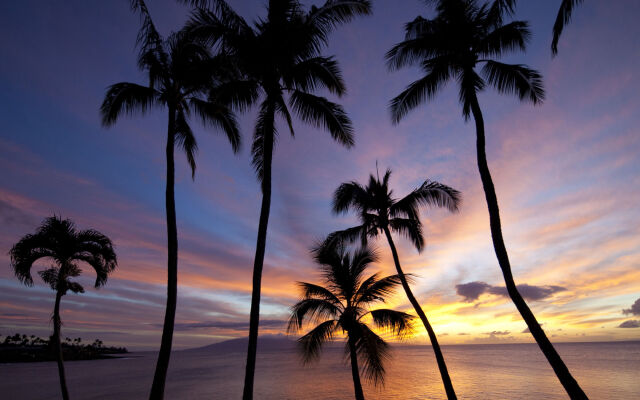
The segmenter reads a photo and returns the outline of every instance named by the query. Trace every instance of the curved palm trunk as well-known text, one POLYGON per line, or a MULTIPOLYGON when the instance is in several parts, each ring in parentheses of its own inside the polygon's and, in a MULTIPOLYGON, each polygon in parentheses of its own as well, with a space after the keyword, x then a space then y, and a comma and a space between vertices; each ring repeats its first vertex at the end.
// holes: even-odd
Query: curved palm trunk
POLYGON ((166 195, 165 199, 166 205, 167 233, 168 263, 167 299, 164 323, 160 349, 150 395, 151 400, 163 400, 167 372, 171 353, 177 297, 177 267, 178 247, 176 217, 174 193, 174 162, 175 110, 169 106, 169 116, 166 152, 167 165, 166 176, 166 195))
POLYGON ((485 150, 485 135, 483 118, 477 98, 474 93, 472 100, 471 108, 475 120, 477 136, 477 162, 486 198, 490 219, 490 226, 494 248, 505 282, 509 295, 528 327, 533 336, 571 399, 588 399, 586 395, 572 375, 555 349, 521 295, 518 291, 512 275, 510 264, 502 234, 497 198, 487 162, 485 150))
POLYGON ((63 360, 63 356, 60 337, 61 325, 60 313, 59 311, 62 294, 60 291, 56 291, 56 295, 53 318, 54 329, 53 338, 55 348, 56 358, 62 395, 63 400, 69 400, 69 396, 66 381, 63 360))
POLYGON ((357 360, 357 355, 355 343, 349 335, 348 339, 348 343, 350 354, 351 368, 354 385, 355 395, 356 400, 364 400, 364 396, 359 374, 359 370, 357 360))
POLYGON ((448 399, 451 400, 457 399, 446 365, 446 364, 434 331, 427 319, 426 315, 412 293, 405 276, 401 268, 397 251, 391 236, 390 231, 385 226, 384 231, 390 247, 391 249, 398 276, 400 277, 401 283, 406 294, 416 313, 417 313, 426 329, 432 345, 448 399))
POLYGON ((265 134, 264 141, 262 190, 263 194, 254 262, 252 296, 251 303, 249 336, 245 374, 245 379, 243 393, 243 400, 252 400, 256 359, 259 322, 259 315, 261 291, 261 282, 266 242, 267 230, 270 210, 271 194, 271 175, 273 144, 274 108, 270 103, 266 124, 267 128, 265 134))

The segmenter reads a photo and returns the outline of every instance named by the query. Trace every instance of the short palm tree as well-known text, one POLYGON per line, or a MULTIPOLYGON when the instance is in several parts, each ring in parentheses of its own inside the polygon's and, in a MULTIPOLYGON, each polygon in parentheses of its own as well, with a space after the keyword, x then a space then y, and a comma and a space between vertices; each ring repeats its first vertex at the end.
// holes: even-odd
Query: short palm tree
POLYGON ((345 213, 353 209, 358 215, 361 225, 330 234, 324 243, 336 243, 360 241, 364 245, 373 237, 384 234, 391 249, 397 273, 406 295, 428 333, 447 395, 449 399, 455 399, 456 395, 436 335, 423 310, 412 292, 407 279, 400 265, 399 256, 390 232, 402 235, 410 239, 419 252, 424 248, 424 241, 421 222, 419 218, 419 207, 423 205, 445 207, 453 212, 457 211, 460 201, 460 193, 454 189, 436 182, 427 180, 419 187, 400 200, 394 199, 392 191, 389 187, 390 170, 387 170, 382 180, 371 175, 366 187, 354 181, 341 184, 334 193, 333 210, 336 214, 345 213))
POLYGON ((356 400, 363 400, 364 396, 360 378, 358 362, 362 363, 364 376, 376 384, 384 383, 384 362, 388 357, 388 344, 365 323, 369 317, 376 328, 390 332, 401 338, 412 332, 411 320, 412 316, 406 313, 389 309, 370 309, 371 304, 385 301, 400 283, 400 276, 394 275, 381 278, 378 273, 365 278, 364 273, 370 264, 377 261, 376 254, 366 247, 355 250, 352 254, 347 253, 342 245, 333 245, 315 250, 315 258, 320 267, 326 286, 303 282, 298 283, 302 293, 302 299, 291 308, 291 315, 288 326, 288 332, 298 332, 306 322, 317 325, 298 340, 305 364, 317 359, 325 343, 332 340, 337 333, 345 334, 347 341, 345 352, 350 360, 356 400))
POLYGON ((69 291, 76 293, 83 293, 84 289, 82 285, 71 280, 80 275, 82 271, 79 265, 87 264, 95 270, 97 276, 94 287, 98 288, 106 284, 108 276, 117 266, 117 259, 111 240, 100 232, 91 229, 78 231, 71 220, 54 216, 45 219, 34 234, 27 234, 10 249, 11 266, 17 278, 25 285, 32 286, 34 282, 30 270, 39 259, 48 259, 55 263, 48 268, 38 272, 41 278, 56 292, 56 296, 53 317, 53 329, 52 344, 54 345, 63 400, 68 400, 69 396, 66 383, 60 336, 61 325, 60 310, 61 298, 69 291))
POLYGON ((562 0, 553 28, 553 36, 551 48, 554 56, 558 53, 558 45, 559 39, 565 26, 570 22, 572 13, 575 6, 583 3, 583 0, 562 0))
POLYGON ((211 44, 218 45, 235 59, 237 67, 245 75, 247 87, 253 88, 259 108, 253 139, 252 152, 252 162, 262 187, 262 200, 254 262, 248 348, 243 399, 252 400, 259 321, 261 284, 271 199, 273 149, 277 135, 276 118, 282 118, 288 127, 291 135, 294 135, 292 112, 304 122, 327 129, 334 140, 347 147, 353 146, 353 131, 351 122, 341 106, 313 93, 317 88, 324 88, 337 96, 345 94, 345 87, 337 62, 331 57, 321 56, 320 51, 327 43, 329 34, 337 25, 347 22, 357 15, 370 13, 370 0, 329 0, 321 7, 313 7, 307 12, 299 0, 269 0, 266 19, 259 19, 252 27, 223 0, 185 0, 189 4, 201 7, 210 6, 196 11, 190 24, 192 31, 211 44))
POLYGON ((484 122, 477 95, 489 84, 502 93, 515 94, 522 100, 538 104, 544 99, 541 74, 521 64, 506 64, 493 60, 513 50, 525 50, 530 34, 527 22, 519 21, 504 23, 504 17, 513 14, 514 0, 496 0, 488 4, 480 4, 475 0, 441 0, 437 2, 437 15, 434 19, 417 18, 406 25, 405 40, 392 48, 387 54, 388 65, 392 70, 415 64, 422 66, 424 76, 411 84, 399 95, 391 101, 391 112, 394 123, 398 123, 406 114, 426 100, 431 100, 450 79, 459 83, 459 96, 465 121, 473 114, 476 127, 476 138, 477 162, 490 216, 490 225, 494 248, 509 294, 528 327, 568 394, 575 399, 586 399, 585 395, 554 348, 516 287, 502 233, 497 197, 486 158, 484 122), (479 64, 485 64, 480 72, 476 70, 479 64))
POLYGON ((165 195, 167 230, 168 268, 167 302, 161 343, 150 399, 162 399, 171 350, 176 307, 178 247, 174 189, 174 148, 179 145, 185 153, 193 175, 195 171, 195 153, 197 149, 196 139, 189 124, 189 116, 194 113, 207 125, 217 127, 225 133, 235 153, 239 149, 240 137, 233 110, 216 95, 216 86, 230 74, 219 66, 225 65, 220 56, 212 56, 207 46, 195 40, 184 31, 177 32, 164 39, 158 32, 143 0, 132 0, 132 8, 140 12, 142 25, 138 38, 140 49, 138 64, 140 68, 148 73, 149 81, 147 86, 126 82, 118 83, 109 87, 101 108, 103 126, 112 126, 122 114, 144 113, 153 108, 164 108, 168 114, 166 154, 166 191, 165 195))

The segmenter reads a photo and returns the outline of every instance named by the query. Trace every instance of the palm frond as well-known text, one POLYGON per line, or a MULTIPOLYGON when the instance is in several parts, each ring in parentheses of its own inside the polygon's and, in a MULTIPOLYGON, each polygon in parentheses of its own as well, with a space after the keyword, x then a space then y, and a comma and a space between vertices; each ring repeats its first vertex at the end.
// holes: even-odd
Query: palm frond
POLYGON ((583 3, 583 0, 562 0, 553 28, 553 36, 551 48, 554 56, 558 54, 558 45, 559 39, 562 33, 565 26, 570 22, 572 14, 574 7, 578 5, 583 3))
POLYGON ((299 339, 298 341, 302 350, 303 360, 305 364, 313 361, 317 359, 324 344, 332 339, 338 323, 334 320, 329 320, 320 324, 299 339))
POLYGON ((389 357, 389 346, 382 338, 372 331, 366 324, 359 323, 359 336, 356 342, 356 350, 363 367, 363 374, 366 379, 373 382, 375 386, 384 384, 384 375, 385 371, 384 364, 389 357))
POLYGON ((284 118, 288 126, 291 136, 295 138, 295 132, 293 126, 293 121, 287 106, 281 95, 275 102, 275 108, 278 113, 284 118))
POLYGON ((324 87, 336 95, 341 96, 346 92, 345 84, 337 63, 333 57, 314 57, 303 61, 296 64, 285 78, 285 84, 303 92, 308 92, 313 91, 320 87, 324 87))
POLYGON ((354 143, 353 134, 353 129, 351 121, 341 106, 326 99, 326 98, 295 90, 290 97, 290 104, 301 119, 306 122, 316 126, 326 128, 330 133, 333 139, 346 147, 352 147, 354 143))
POLYGON ((398 337, 405 338, 413 333, 413 327, 411 321, 415 317, 407 313, 388 309, 377 309, 370 312, 374 323, 379 329, 388 331, 398 337))
POLYGON ((354 209, 358 211, 362 211, 365 205, 370 201, 370 197, 364 187, 355 181, 344 183, 339 186, 334 193, 333 197, 332 210, 336 214, 346 213, 350 209, 354 209))
POLYGON ((141 27, 138 33, 137 40, 138 45, 140 48, 140 59, 151 50, 155 51, 159 55, 161 59, 166 59, 166 53, 164 52, 162 44, 163 40, 157 30, 144 0, 130 0, 131 9, 140 13, 141 23, 141 27))
POLYGON ((502 24, 504 16, 512 16, 515 12, 516 0, 494 0, 490 6, 487 12, 487 19, 490 24, 496 26, 502 24))
POLYGON ((194 179, 196 167, 195 156, 197 152, 198 148, 197 142, 190 126, 189 125, 183 110, 179 110, 176 114, 175 123, 175 144, 182 148, 187 158, 192 174, 192 179, 194 179))
POLYGON ((200 118, 204 126, 211 126, 220 130, 225 134, 235 154, 239 151, 241 143, 241 138, 235 114, 226 105, 215 102, 215 98, 209 101, 205 101, 198 98, 192 97, 189 103, 191 107, 200 118))
POLYGON ((448 66, 440 63, 436 63, 430 66, 430 71, 423 77, 413 82, 402 92, 390 101, 390 109, 393 123, 396 124, 412 110, 421 104, 426 100, 431 100, 443 88, 450 76, 450 71, 448 66))
POLYGON ((485 83, 479 75, 472 69, 467 69, 458 76, 459 88, 459 100, 463 107, 462 112, 466 121, 470 117, 471 109, 474 99, 477 99, 477 93, 483 90, 485 86, 485 83))
POLYGON ((522 100, 528 100, 535 104, 542 102, 545 96, 541 75, 536 71, 520 64, 506 64, 494 61, 487 61, 482 71, 488 82, 498 90, 503 93, 512 93, 517 95, 522 100))
POLYGON ((317 29, 321 35, 322 39, 326 41, 327 34, 339 25, 346 23, 358 16, 371 14, 372 9, 370 0, 327 0, 324 5, 318 8, 314 6, 308 14, 308 24, 317 29))
POLYGON ((33 279, 31 275, 31 268, 34 262, 39 259, 48 257, 55 258, 56 254, 50 247, 51 243, 48 236, 36 233, 34 236, 30 234, 23 237, 20 241, 13 245, 9 253, 11 261, 11 266, 15 275, 19 281, 27 286, 33 286, 33 279))
POLYGON ((76 294, 85 292, 84 287, 80 284, 76 282, 71 282, 67 281, 66 283, 65 281, 66 290, 69 290, 76 294))
POLYGON ((356 295, 356 300, 358 304, 368 304, 374 302, 385 302, 386 298, 395 292, 397 286, 402 284, 398 275, 393 275, 378 279, 379 274, 374 274, 361 284, 356 295))
POLYGON ((265 150, 272 152, 274 143, 276 138, 277 132, 274 122, 275 106, 271 99, 266 99, 261 105, 255 126, 251 154, 252 152, 252 164, 260 182, 263 183, 264 174, 265 150), (268 149, 264 148, 269 145, 268 149))
POLYGON ((45 283, 49 284, 52 290, 56 290, 58 285, 58 275, 59 269, 53 266, 46 269, 38 272, 38 274, 45 283))
POLYGON ((453 188, 435 181, 425 180, 421 186, 413 191, 390 207, 390 215, 394 217, 399 216, 405 216, 408 218, 418 218, 416 211, 418 206, 427 206, 447 208, 451 212, 457 212, 461 202, 461 193, 453 188))
POLYGON ((144 114, 153 106, 159 104, 159 95, 157 91, 151 88, 132 83, 122 82, 110 86, 108 89, 101 107, 102 122, 103 126, 109 127, 115 123, 122 113, 132 115, 138 112, 144 114))
POLYGON ((340 308, 330 301, 322 298, 304 298, 293 306, 291 308, 291 315, 287 330, 290 332, 295 332, 303 327, 305 319, 312 323, 316 323, 328 319, 336 319, 340 313, 340 308))
POLYGON ((84 261, 92 267, 96 273, 95 288, 103 286, 107 281, 108 275, 116 269, 117 265, 117 258, 112 241, 105 235, 93 229, 89 229, 78 232, 76 238, 78 245, 78 250, 72 258, 84 261))
POLYGON ((424 247, 424 239, 422 229, 422 225, 419 219, 393 218, 389 220, 389 226, 390 230, 399 234, 411 240, 414 245, 418 251, 422 251, 424 247))
POLYGON ((298 282, 298 287, 301 289, 303 298, 318 298, 326 300, 330 302, 339 308, 343 306, 337 296, 329 290, 321 286, 305 282, 298 282))
POLYGON ((499 56, 506 52, 517 50, 525 51, 527 43, 529 42, 531 35, 528 22, 520 21, 515 21, 508 24, 500 26, 488 34, 480 43, 477 49, 480 55, 484 57, 499 56))

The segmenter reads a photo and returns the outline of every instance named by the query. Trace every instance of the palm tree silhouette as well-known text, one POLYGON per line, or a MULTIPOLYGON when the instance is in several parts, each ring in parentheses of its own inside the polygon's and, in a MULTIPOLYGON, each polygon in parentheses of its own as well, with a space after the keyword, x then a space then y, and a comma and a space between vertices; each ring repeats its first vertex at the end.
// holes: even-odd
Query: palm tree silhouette
POLYGON ((333 212, 339 214, 354 210, 358 215, 361 225, 331 234, 326 239, 326 244, 359 241, 365 245, 370 237, 376 237, 383 232, 392 252, 397 274, 407 297, 421 320, 429 336, 446 392, 449 399, 455 399, 456 395, 435 333, 428 320, 426 315, 412 292, 407 279, 400 265, 398 253, 391 235, 392 231, 410 239, 419 252, 424 248, 424 241, 419 214, 419 206, 433 206, 444 207, 453 212, 457 211, 460 203, 460 193, 454 189, 436 182, 427 180, 419 187, 400 200, 393 199, 389 184, 391 170, 387 170, 382 180, 371 175, 366 188, 354 181, 341 184, 335 192, 333 203, 333 212))
POLYGON ((583 399, 587 398, 554 348, 516 287, 502 233, 497 198, 486 157, 484 122, 477 95, 488 83, 502 93, 516 94, 519 98, 537 104, 544 99, 541 74, 521 64, 505 64, 491 59, 513 50, 525 50, 530 34, 527 22, 519 21, 503 23, 504 17, 513 14, 515 0, 497 0, 488 5, 480 5, 474 0, 442 0, 437 2, 437 16, 433 19, 418 18, 407 24, 405 40, 392 48, 386 55, 390 69, 395 69, 414 64, 420 64, 426 75, 411 84, 399 95, 391 101, 391 112, 394 123, 398 123, 407 113, 425 100, 431 100, 450 79, 455 79, 459 84, 459 96, 465 120, 472 114, 475 120, 477 139, 477 161, 490 217, 490 225, 494 248, 509 294, 529 329, 563 386, 572 399, 583 399), (476 71, 477 64, 485 64, 479 75, 476 71))
POLYGON ((570 21, 573 10, 574 7, 584 2, 581 0, 562 0, 553 28, 553 36, 551 48, 554 56, 558 54, 558 42, 564 28, 570 21))
POLYGON ((331 57, 321 56, 320 51, 327 43, 329 33, 339 24, 348 22, 357 15, 370 13, 370 0, 329 0, 321 7, 313 7, 307 12, 298 0, 269 0, 267 10, 267 16, 251 26, 223 0, 192 0, 186 2, 200 8, 194 12, 190 26, 192 31, 210 43, 218 45, 233 57, 239 70, 245 74, 247 87, 252 87, 259 105, 252 146, 253 164, 262 188, 262 201, 254 262, 249 336, 243 400, 252 400, 258 332, 261 283, 271 198, 272 167, 273 151, 277 134, 276 117, 284 119, 293 137, 294 131, 290 107, 303 122, 327 129, 335 141, 348 147, 353 146, 353 129, 350 120, 341 106, 311 92, 323 87, 339 97, 345 93, 345 86, 337 62, 331 57))
POLYGON ((82 271, 78 263, 86 263, 96 271, 95 287, 98 288, 106 284, 108 276, 117 266, 117 259, 111 240, 100 232, 91 229, 78 231, 71 220, 54 216, 45 219, 34 234, 29 234, 20 239, 10 250, 11 266, 17 278, 28 287, 33 285, 31 269, 35 262, 43 258, 48 258, 55 263, 48 268, 38 272, 43 281, 56 291, 56 296, 53 317, 53 323, 54 327, 52 339, 56 357, 63 400, 68 400, 69 396, 65 376, 60 336, 61 325, 60 312, 60 306, 61 298, 69 291, 76 293, 84 293, 84 287, 71 279, 79 276, 82 271))
POLYGON ((193 113, 201 119, 205 125, 210 125, 223 130, 236 153, 241 143, 235 117, 227 102, 216 94, 221 80, 227 79, 224 57, 212 55, 204 44, 196 41, 184 30, 170 35, 165 39, 158 32, 143 0, 132 0, 132 8, 141 14, 142 26, 137 39, 140 49, 137 65, 149 74, 149 86, 125 82, 115 84, 109 87, 101 107, 102 123, 107 127, 113 125, 122 114, 145 113, 152 107, 164 107, 168 112, 168 119, 166 153, 166 189, 165 198, 167 229, 168 267, 167 300, 161 345, 150 395, 150 399, 162 399, 171 351, 176 307, 178 246, 174 192, 174 146, 180 146, 185 153, 194 177, 196 167, 195 158, 197 143, 187 118, 193 113))
POLYGON ((364 396, 359 374, 358 359, 362 363, 364 376, 376 384, 384 384, 384 362, 389 357, 388 344, 369 327, 365 322, 368 317, 378 329, 383 329, 401 338, 412 332, 411 320, 413 315, 389 309, 370 310, 371 303, 384 302, 394 291, 396 286, 400 284, 400 276, 394 275, 381 278, 377 272, 365 279, 364 273, 370 264, 377 261, 375 253, 365 246, 349 254, 341 244, 332 243, 328 246, 321 246, 313 252, 327 286, 322 286, 304 282, 298 282, 303 298, 292 307, 287 332, 299 332, 306 322, 318 325, 298 340, 303 356, 303 362, 308 363, 318 358, 324 343, 331 341, 336 333, 346 334, 347 342, 345 352, 350 358, 356 400, 363 400, 364 396))

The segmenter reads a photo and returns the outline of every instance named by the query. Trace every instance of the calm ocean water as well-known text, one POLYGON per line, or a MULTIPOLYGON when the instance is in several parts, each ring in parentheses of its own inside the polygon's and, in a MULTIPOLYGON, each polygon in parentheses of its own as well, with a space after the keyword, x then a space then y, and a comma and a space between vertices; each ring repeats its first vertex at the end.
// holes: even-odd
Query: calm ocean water
MULTIPOLYGON (((443 350, 459 399, 566 399, 563 389, 535 344, 509 344, 505 345, 482 345, 444 346, 443 350)), ((343 361, 341 348, 328 348, 319 363, 303 368, 295 351, 262 351, 258 356, 258 368, 256 374, 256 399, 295 399, 324 400, 353 398, 353 388, 349 368, 343 361)), ((556 344, 557 348, 575 377, 592 400, 640 399, 640 342, 619 342, 615 343, 592 343, 556 344)), ((241 353, 222 354, 208 350, 175 352, 172 357, 166 392, 166 399, 241 399, 245 355, 241 353)), ((75 399, 146 399, 155 364, 155 353, 133 353, 131 357, 122 359, 68 362, 66 368, 71 397, 75 399)), ((392 360, 388 363, 385 387, 365 386, 366 399, 445 399, 431 347, 410 347, 394 347, 392 360)), ((10 400, 42 400, 60 398, 55 362, 0 365, 0 398, 10 400)))

